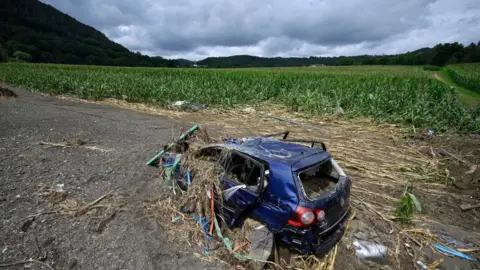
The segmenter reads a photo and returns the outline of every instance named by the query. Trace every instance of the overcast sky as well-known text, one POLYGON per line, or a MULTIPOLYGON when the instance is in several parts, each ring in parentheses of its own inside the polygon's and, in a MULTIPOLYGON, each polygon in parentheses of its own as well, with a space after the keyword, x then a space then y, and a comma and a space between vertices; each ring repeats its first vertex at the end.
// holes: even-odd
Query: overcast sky
POLYGON ((480 0, 40 0, 72 16, 81 22, 92 26, 106 34, 109 38, 123 45, 133 51, 138 51, 148 55, 157 55, 169 58, 184 58, 196 60, 212 56, 224 56, 242 54, 265 56, 327 56, 373 54, 393 54, 414 50, 439 43, 456 41, 466 44, 480 41, 480 0))

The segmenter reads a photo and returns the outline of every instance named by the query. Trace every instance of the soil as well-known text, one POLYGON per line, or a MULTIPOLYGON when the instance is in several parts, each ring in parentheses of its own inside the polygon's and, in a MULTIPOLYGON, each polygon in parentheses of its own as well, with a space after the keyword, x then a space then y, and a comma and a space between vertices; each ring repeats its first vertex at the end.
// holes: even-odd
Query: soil
MULTIPOLYGON (((293 138, 318 139, 325 141, 328 150, 353 181, 352 196, 353 217, 347 232, 339 243, 335 263, 335 269, 414 269, 417 259, 429 264, 436 260, 440 254, 433 254, 430 244, 436 239, 428 236, 439 231, 447 231, 451 237, 480 246, 480 209, 461 212, 459 204, 480 202, 477 173, 465 176, 470 167, 465 164, 440 155, 441 150, 446 150, 472 165, 479 164, 479 141, 477 137, 439 136, 412 137, 400 126, 375 123, 368 119, 349 120, 325 117, 306 116, 272 104, 263 104, 255 108, 256 112, 242 113, 241 109, 225 110, 213 108, 196 112, 175 111, 115 100, 88 102, 68 97, 52 97, 8 87, 18 94, 19 98, 0 101, 0 153, 3 157, 0 161, 0 212, 3 218, 1 239, 3 243, 2 262, 6 263, 34 258, 59 269, 160 269, 167 268, 198 269, 207 267, 234 268, 199 255, 202 250, 180 239, 169 236, 168 227, 149 218, 153 214, 144 206, 158 198, 168 196, 169 191, 159 179, 159 172, 146 166, 145 162, 167 143, 195 123, 207 129, 212 137, 218 138, 251 136, 290 130, 293 138), (422 212, 414 215, 413 223, 407 227, 392 221, 395 208, 408 182, 412 184, 413 192, 422 203, 422 212), (388 247, 388 260, 385 266, 357 258, 352 242, 360 239, 380 243, 388 247), (25 220, 29 215, 58 209, 59 205, 71 205, 71 199, 85 205, 116 189, 95 206, 106 206, 103 211, 89 210, 75 215, 47 214, 25 220), (265 112, 307 123, 309 127, 264 117, 265 112), (68 196, 45 196, 46 190, 56 189, 62 183, 68 196), (408 228, 418 232, 404 232, 408 228)), ((438 269, 476 269, 465 260, 444 256, 438 269)))
MULTIPOLYGON (((2 221, 0 226, 1 264, 23 261, 33 258, 56 269, 202 269, 216 266, 193 257, 193 248, 174 242, 167 242, 167 232, 153 220, 146 218, 145 204, 167 192, 158 181, 157 172, 150 170, 145 164, 163 145, 187 125, 164 118, 131 111, 111 106, 74 102, 41 95, 19 89, 9 88, 18 94, 19 98, 0 101, 0 214, 2 221), (54 187, 62 183, 68 199, 91 202, 116 188, 124 203, 115 214, 107 216, 90 212, 83 215, 75 216, 51 213, 32 218, 25 218, 31 215, 57 209, 55 202, 42 196, 42 187, 54 187), (59 143, 72 139, 80 139, 87 143, 70 147, 54 147, 39 145, 39 141, 59 143)), ((43 264, 27 263, 34 269, 48 269, 43 264)), ((115 199, 110 196, 100 203, 112 206, 115 199)), ((19 264, 8 269, 23 269, 25 264, 19 264)))

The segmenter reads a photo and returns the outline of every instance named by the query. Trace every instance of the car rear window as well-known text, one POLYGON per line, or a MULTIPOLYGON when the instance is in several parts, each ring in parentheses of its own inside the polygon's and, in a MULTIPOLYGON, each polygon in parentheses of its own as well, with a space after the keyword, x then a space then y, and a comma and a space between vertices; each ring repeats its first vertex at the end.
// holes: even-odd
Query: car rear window
POLYGON ((297 177, 301 185, 301 189, 307 198, 314 200, 334 188, 339 179, 339 175, 333 167, 330 160, 319 163, 297 172, 297 177))

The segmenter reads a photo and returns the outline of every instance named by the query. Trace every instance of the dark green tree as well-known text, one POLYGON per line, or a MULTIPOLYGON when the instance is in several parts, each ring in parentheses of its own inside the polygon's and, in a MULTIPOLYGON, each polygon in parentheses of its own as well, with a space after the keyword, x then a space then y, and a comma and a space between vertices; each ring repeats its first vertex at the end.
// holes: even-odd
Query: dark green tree
POLYGON ((32 58, 33 57, 29 54, 25 52, 20 51, 16 51, 15 53, 14 51, 13 57, 14 57, 19 61, 30 62, 32 58))

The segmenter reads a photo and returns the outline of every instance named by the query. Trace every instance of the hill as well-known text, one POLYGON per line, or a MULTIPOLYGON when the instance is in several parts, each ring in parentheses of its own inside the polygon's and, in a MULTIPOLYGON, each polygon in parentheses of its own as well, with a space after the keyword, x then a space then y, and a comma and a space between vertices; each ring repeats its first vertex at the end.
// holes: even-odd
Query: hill
POLYGON ((132 52, 123 46, 108 39, 104 34, 92 27, 84 24, 52 7, 37 0, 2 0, 0 7, 0 46, 5 48, 9 56, 15 56, 24 60, 35 62, 73 64, 109 65, 124 66, 174 66, 178 63, 159 57, 151 57, 132 52))

